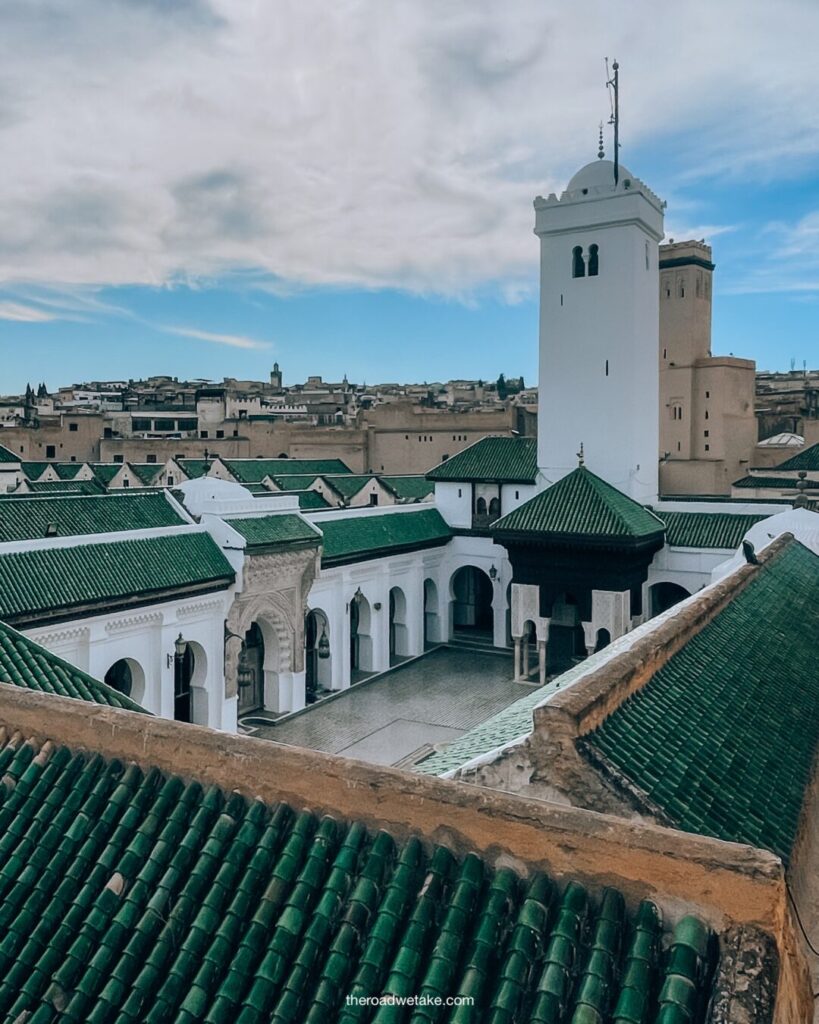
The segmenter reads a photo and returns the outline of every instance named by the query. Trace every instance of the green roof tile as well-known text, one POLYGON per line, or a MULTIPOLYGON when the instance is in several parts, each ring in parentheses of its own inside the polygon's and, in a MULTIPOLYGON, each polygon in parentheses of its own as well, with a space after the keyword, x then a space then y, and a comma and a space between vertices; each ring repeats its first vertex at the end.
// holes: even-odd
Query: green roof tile
POLYGON ((337 474, 350 473, 349 469, 341 459, 222 459, 223 463, 240 483, 261 482, 266 475, 273 478, 298 475, 311 474, 315 476, 326 473, 337 474))
POLYGON ((434 468, 427 475, 427 479, 434 481, 472 482, 491 481, 518 483, 534 483, 537 475, 537 438, 501 436, 483 438, 434 468))
MULTIPOLYGON (((282 490, 275 493, 298 497, 299 503, 299 508, 303 510, 318 510, 327 509, 332 507, 325 497, 316 491, 308 490, 282 490)), ((266 491, 266 495, 272 492, 266 491)))
POLYGON ((797 471, 801 470, 810 471, 819 471, 819 442, 808 448, 803 450, 775 467, 779 470, 797 471))
POLYGON ((105 493, 104 487, 96 480, 65 480, 61 479, 54 481, 27 481, 27 493, 38 495, 65 495, 76 494, 97 495, 105 493))
POLYGON ((12 501, 0 500, 0 542, 36 539, 48 536, 71 536, 136 530, 184 525, 184 521, 174 509, 162 493, 145 493, 136 492, 121 495, 81 496, 68 494, 61 496, 18 496, 12 501), (51 526, 56 532, 48 532, 51 526))
POLYGON ((819 739, 819 678, 816 671, 816 651, 819 644, 818 557, 794 540, 763 564, 750 582, 645 685, 581 742, 592 758, 598 750, 681 829, 767 848, 788 860, 819 739))
POLYGON ((732 487, 743 489, 762 489, 785 490, 795 490, 799 479, 795 477, 769 476, 765 475, 757 476, 750 475, 733 482, 732 487))
POLYGON ((155 463, 138 463, 130 462, 126 464, 135 474, 144 485, 150 486, 163 468, 162 465, 155 463))
POLYGON ((228 524, 244 537, 248 547, 263 547, 307 541, 317 545, 321 542, 321 537, 311 525, 299 515, 291 513, 281 513, 271 515, 243 518, 227 519, 228 524))
POLYGON ((378 557, 385 554, 445 544, 452 537, 452 532, 436 508, 417 511, 387 513, 376 515, 353 515, 332 519, 322 519, 319 524, 323 535, 322 565, 327 566, 378 557))
POLYGON ((128 600, 137 595, 161 596, 182 590, 210 588, 228 584, 234 580, 234 571, 217 545, 207 533, 172 533, 149 538, 59 547, 36 547, 24 551, 0 554, 0 619, 35 620, 81 606, 110 605, 118 600, 128 600))
POLYGON ((0 682, 39 691, 137 711, 143 710, 136 702, 104 683, 88 675, 34 642, 5 623, 0 622, 0 682))
MULTIPOLYGON (((657 909, 645 901, 629 919, 622 896, 610 888, 597 895, 570 881, 562 891, 544 875, 525 880, 508 867, 496 869, 473 852, 460 859, 442 846, 426 852, 418 839, 373 835, 359 822, 339 822, 241 796, 102 758, 15 739, 0 749, 0 768, 10 787, 0 805, 0 920, 0 1017, 105 1024, 110 1021, 191 1024, 290 1023, 329 1024, 410 1019, 394 1007, 361 1006, 347 997, 381 995, 476 996, 479 1008, 458 1006, 447 1020, 510 1024, 531 1006, 531 1021, 579 1020, 612 1007, 658 1009, 655 995, 686 1013, 707 1002, 711 983, 709 931, 688 915, 665 937, 657 909), (608 966, 622 946, 625 956, 623 976, 608 966), (670 940, 671 956, 660 972, 659 949, 670 940)), ((438 1019, 422 1014, 412 1021, 438 1019)))
POLYGON ((435 489, 433 483, 424 476, 379 476, 380 481, 402 501, 419 501, 431 495, 435 489))
POLYGON ((91 467, 96 477, 103 486, 107 487, 116 474, 124 467, 124 463, 92 463, 91 467))
POLYGON ((515 534, 547 534, 563 536, 614 539, 644 538, 662 534, 665 525, 650 511, 606 482, 586 468, 581 466, 494 523, 490 531, 503 537, 515 534))
POLYGON ((309 488, 318 478, 317 474, 296 474, 288 476, 279 475, 270 478, 279 489, 302 490, 309 488))
POLYGON ((654 511, 666 524, 666 543, 671 546, 726 549, 736 549, 747 531, 754 525, 767 517, 763 515, 755 515, 713 512, 680 512, 666 511, 660 508, 654 511))
MULTIPOLYGON (((371 474, 321 474, 321 478, 325 481, 344 498, 349 500, 371 481, 378 478, 371 474)), ((286 485, 287 477, 281 479, 286 485)))
POLYGON ((20 456, 15 454, 3 445, 0 445, 0 463, 19 463, 21 460, 20 456))

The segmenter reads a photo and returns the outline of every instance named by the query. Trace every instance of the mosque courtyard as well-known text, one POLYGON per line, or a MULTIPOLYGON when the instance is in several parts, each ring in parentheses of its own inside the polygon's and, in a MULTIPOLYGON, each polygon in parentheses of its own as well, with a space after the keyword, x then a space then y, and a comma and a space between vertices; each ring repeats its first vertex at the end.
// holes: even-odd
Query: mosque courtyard
POLYGON ((429 753, 435 745, 449 743, 531 691, 532 687, 512 680, 512 661, 509 654, 442 646, 370 680, 356 685, 335 697, 277 724, 261 725, 257 717, 248 731, 257 737, 385 765, 409 765, 429 753))

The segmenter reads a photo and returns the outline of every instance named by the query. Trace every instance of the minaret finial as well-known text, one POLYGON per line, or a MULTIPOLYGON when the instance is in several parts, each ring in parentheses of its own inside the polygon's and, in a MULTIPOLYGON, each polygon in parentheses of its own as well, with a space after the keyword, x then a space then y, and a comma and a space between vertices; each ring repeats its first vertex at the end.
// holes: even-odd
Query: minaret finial
POLYGON ((584 445, 581 441, 579 451, 576 453, 578 458, 578 467, 582 467, 585 465, 584 452, 584 445))
POLYGON ((598 154, 598 159, 602 160, 604 157, 603 124, 604 122, 600 121, 599 128, 599 137, 598 154))

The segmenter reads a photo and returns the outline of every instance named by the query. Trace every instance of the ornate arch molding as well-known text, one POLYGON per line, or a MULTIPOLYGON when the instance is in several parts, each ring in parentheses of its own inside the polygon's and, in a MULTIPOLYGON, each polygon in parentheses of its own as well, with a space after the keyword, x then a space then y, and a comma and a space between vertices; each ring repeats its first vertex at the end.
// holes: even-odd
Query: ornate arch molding
MULTIPOLYGON (((275 633, 278 650, 278 672, 284 672, 298 670, 294 662, 300 647, 298 641, 300 634, 293 616, 294 608, 279 594, 260 594, 251 596, 245 601, 241 597, 232 605, 227 621, 228 631, 243 638, 254 621, 262 620, 275 633)), ((225 658, 225 686, 226 698, 237 694, 237 679, 240 644, 236 639, 227 643, 225 658)))

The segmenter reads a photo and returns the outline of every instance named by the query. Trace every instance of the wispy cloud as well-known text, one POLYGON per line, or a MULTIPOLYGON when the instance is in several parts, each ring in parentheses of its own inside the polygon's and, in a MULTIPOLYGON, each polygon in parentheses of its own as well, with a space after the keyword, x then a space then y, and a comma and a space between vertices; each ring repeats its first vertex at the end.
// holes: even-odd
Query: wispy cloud
POLYGON ((14 302, 0 301, 0 320, 34 323, 43 323, 61 319, 58 315, 49 312, 45 310, 14 302))
POLYGON ((159 325, 159 329, 166 333, 236 348, 258 350, 271 348, 271 344, 241 335, 227 334, 206 331, 195 328, 164 325, 159 325))

